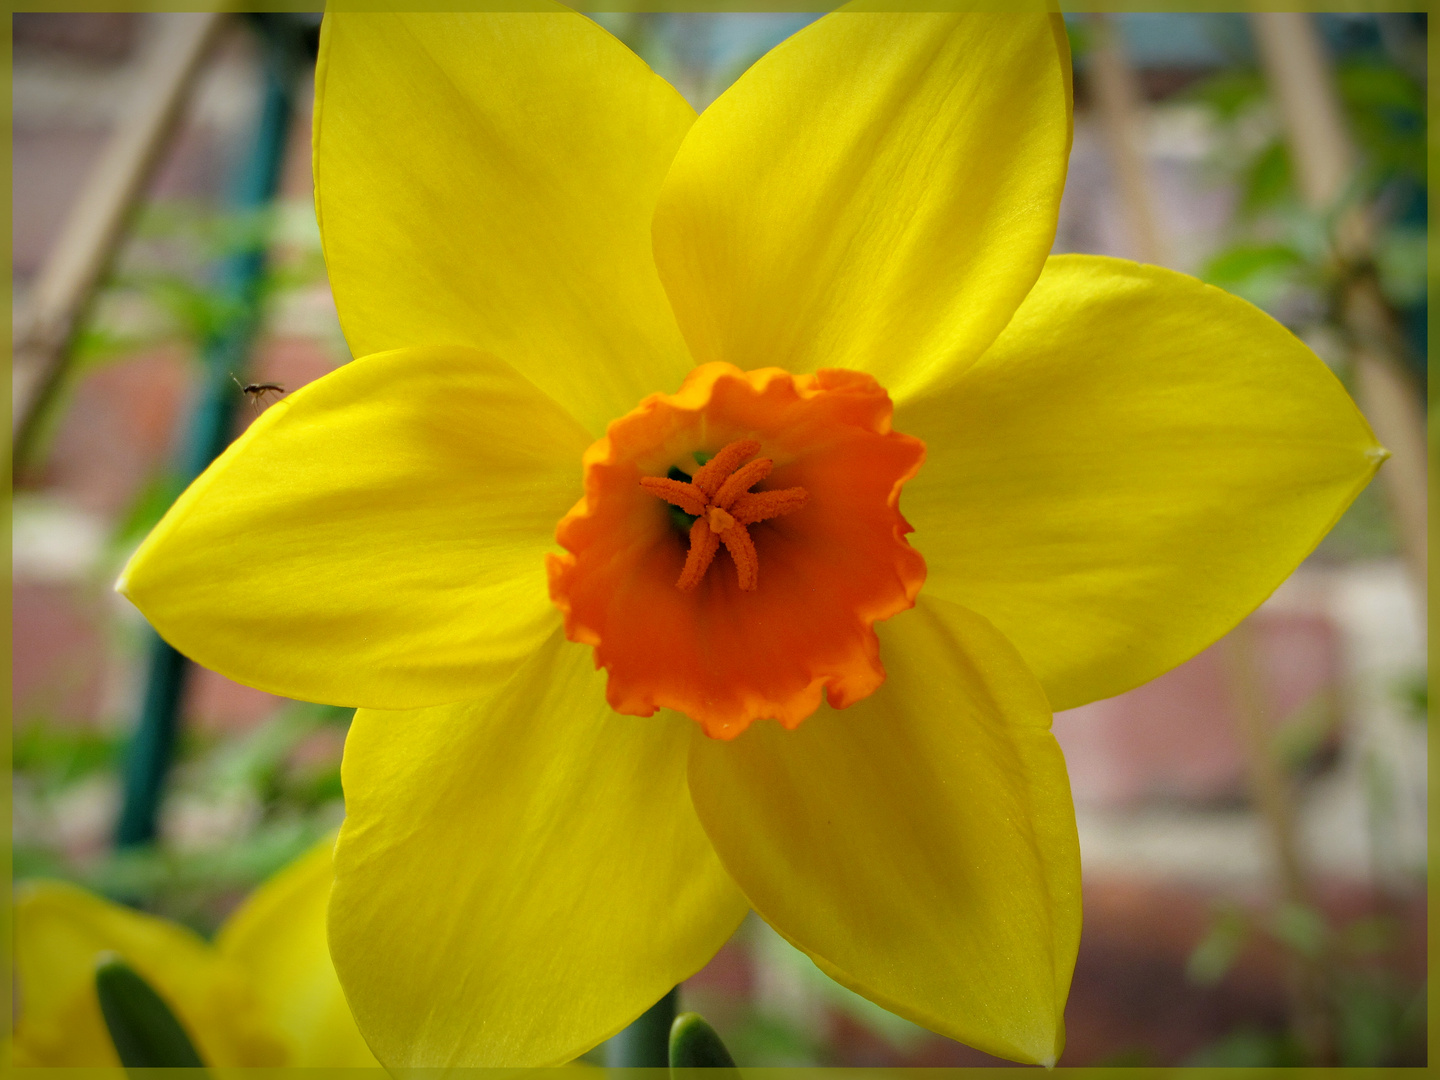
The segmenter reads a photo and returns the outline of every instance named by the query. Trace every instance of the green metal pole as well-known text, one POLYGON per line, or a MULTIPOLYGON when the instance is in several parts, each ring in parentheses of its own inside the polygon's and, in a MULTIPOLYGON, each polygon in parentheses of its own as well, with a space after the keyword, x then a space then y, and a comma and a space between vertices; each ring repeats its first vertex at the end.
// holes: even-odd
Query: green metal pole
MULTIPOLYGON (((178 463, 178 477, 183 486, 194 479, 223 451, 230 438, 237 395, 229 373, 243 371, 260 318, 261 288, 266 256, 265 245, 258 237, 251 247, 227 257, 219 267, 216 286, 226 308, 236 313, 201 346, 202 379, 199 403, 192 415, 178 463)), ((143 845, 154 840, 163 788, 178 732, 179 707, 189 667, 186 659, 152 632, 148 675, 141 714, 127 754, 122 810, 116 833, 117 847, 143 845)), ((227 203, 237 213, 257 213, 272 202, 277 189, 293 111, 293 86, 300 66, 301 30, 292 20, 272 15, 255 20, 265 47, 265 87, 254 142, 237 175, 227 203)))
POLYGON ((678 987, 673 989, 631 1024, 609 1040, 605 1046, 605 1062, 608 1067, 668 1068, 670 1031, 676 1017, 679 997, 678 987))

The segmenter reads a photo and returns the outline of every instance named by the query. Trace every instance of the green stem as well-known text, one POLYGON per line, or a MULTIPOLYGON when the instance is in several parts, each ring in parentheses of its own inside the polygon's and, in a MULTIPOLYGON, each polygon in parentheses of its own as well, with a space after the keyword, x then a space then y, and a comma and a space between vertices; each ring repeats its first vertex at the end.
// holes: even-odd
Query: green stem
POLYGON ((696 1013, 688 1012, 680 1015, 672 1026, 670 1041, 670 1064, 672 1071, 699 1068, 728 1069, 732 1078, 738 1079, 735 1061, 714 1029, 696 1013))
POLYGON ((676 1016, 678 1004, 678 987, 673 989, 626 1028, 610 1039, 605 1047, 605 1060, 608 1067, 668 1068, 669 1064, 669 1047, 670 1031, 676 1016))

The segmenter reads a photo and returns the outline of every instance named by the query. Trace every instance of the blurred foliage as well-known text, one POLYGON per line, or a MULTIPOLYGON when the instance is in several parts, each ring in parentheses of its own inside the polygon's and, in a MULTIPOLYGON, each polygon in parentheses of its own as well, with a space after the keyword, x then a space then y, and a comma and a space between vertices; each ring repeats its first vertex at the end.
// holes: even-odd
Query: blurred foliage
POLYGON ((219 738, 188 735, 188 753, 176 772, 175 786, 182 790, 187 786, 216 795, 237 794, 254 795, 265 818, 272 820, 311 811, 341 798, 338 755, 315 766, 296 761, 295 753, 309 737, 327 728, 346 730, 354 710, 337 707, 295 702, 283 707, 272 719, 239 737, 219 738))
POLYGON ((213 847, 180 850, 165 843, 153 848, 132 848, 114 852, 79 873, 49 876, 65 876, 96 892, 187 925, 205 935, 213 934, 232 908, 256 886, 302 854, 339 821, 328 818, 312 821, 297 819, 265 823, 213 847))
MULTIPOLYGON (((38 718, 16 731, 13 786, 15 801, 14 876, 56 876, 210 932, 239 897, 303 851, 344 815, 338 762, 349 711, 291 702, 266 721, 244 733, 204 734, 190 727, 183 734, 167 790, 162 841, 157 847, 119 852, 97 846, 94 828, 112 816, 126 740, 116 732, 38 718)), ((198 358, 200 345, 236 314, 216 286, 215 272, 226 258, 264 246, 271 254, 260 286, 264 302, 325 282, 325 273, 313 207, 283 204, 254 212, 222 211, 207 203, 171 201, 144 206, 76 338, 73 372, 160 346, 178 345, 186 358, 198 358)), ((142 487, 113 526, 101 573, 109 574, 159 519, 184 485, 164 466, 142 487)), ((110 627, 120 647, 135 646, 129 623, 110 627)))
POLYGON ((1428 672, 1418 671, 1400 682, 1395 688, 1397 697, 1405 706, 1407 715, 1419 724, 1428 726, 1428 672))
MULTIPOLYGON (((1425 988, 1407 991, 1385 972, 1362 972, 1347 977, 1331 1002, 1335 1023, 1335 1060, 1339 1067, 1411 1067, 1425 1065, 1425 988)), ((1184 1063, 1191 1067, 1303 1067, 1317 1064, 1300 1041, 1290 1032, 1244 1026, 1201 1049, 1184 1063)))
POLYGON ((1272 736, 1271 751, 1284 770, 1292 776, 1301 777, 1315 774, 1332 762, 1338 747, 1341 713, 1333 690, 1325 690, 1316 694, 1284 717, 1272 736))
POLYGON ((55 725, 43 720, 32 720, 14 732, 12 743, 12 771, 25 777, 36 793, 45 796, 55 795, 100 770, 115 767, 122 744, 117 735, 91 729, 55 725))
MULTIPOLYGON (((1323 215, 1305 207, 1297 189, 1284 134, 1262 73, 1252 68, 1226 69, 1188 89, 1187 97, 1209 110, 1217 136, 1213 169, 1238 195, 1229 241, 1206 260, 1201 277, 1260 306, 1308 340, 1348 383, 1346 335, 1341 324, 1337 301, 1351 274, 1372 274, 1410 348, 1402 358, 1423 385, 1426 378, 1427 240, 1425 95, 1423 81, 1401 61, 1413 51, 1414 25, 1402 21, 1336 59, 1336 84, 1359 157, 1356 175, 1338 205, 1323 215), (1363 205, 1374 230, 1369 259, 1364 265, 1346 265, 1336 257, 1332 234, 1340 215, 1363 205)), ((1376 486, 1364 491, 1318 548, 1322 556, 1343 561, 1392 554, 1397 546, 1390 515, 1376 486)))
POLYGON ((78 332, 71 350, 77 368, 108 362, 157 345, 179 342, 191 347, 189 354, 236 316, 235 302, 215 287, 214 269, 230 256, 264 247, 279 255, 268 260, 260 285, 261 302, 325 282, 325 269, 314 215, 283 204, 250 211, 222 210, 201 202, 170 201, 145 205, 136 218, 124 248, 78 332))
POLYGON ((109 544, 110 562, 118 567, 160 520, 186 486, 182 478, 172 467, 166 466, 154 473, 139 489, 113 527, 109 544))
POLYGON ((830 1043, 827 1023, 841 1016, 898 1055, 906 1056, 937 1037, 927 1030, 887 1010, 832 980, 810 958, 757 918, 750 920, 744 933, 753 960, 767 972, 768 995, 762 995, 759 1008, 737 1028, 726 1031, 726 1042, 736 1054, 737 1061, 781 1065, 836 1065, 827 1055, 830 1043))
POLYGON ((1375 55, 1347 60, 1337 67, 1336 78, 1351 130, 1367 162, 1366 185, 1376 188, 1396 176, 1405 176, 1423 186, 1426 182, 1425 101, 1423 85, 1401 68, 1375 55))
POLYGON ((1426 987, 1404 978, 1394 969, 1399 950, 1405 947, 1398 919, 1388 915, 1368 915, 1337 923, 1317 907, 1288 901, 1248 911, 1233 902, 1217 905, 1209 929, 1190 956, 1186 975, 1198 985, 1215 986, 1226 978, 1250 949, 1274 951, 1319 973, 1323 983, 1323 1006, 1334 1043, 1329 1061, 1318 1061, 1293 1031, 1244 1026, 1201 1049, 1185 1062, 1190 1066, 1288 1067, 1333 1064, 1346 1067, 1422 1065, 1426 1055, 1426 987))
POLYGON ((1334 562, 1344 563, 1393 555, 1399 549, 1392 514, 1386 502, 1386 497, 1381 485, 1373 483, 1363 489, 1316 549, 1317 554, 1334 562))
POLYGON ((857 1036, 894 1062, 902 1062, 923 1049, 944 1040, 940 1037, 882 1008, 837 983, 819 969, 814 962, 752 913, 743 923, 730 947, 742 949, 751 971, 752 988, 740 997, 703 988, 693 1000, 686 989, 682 994, 682 1008, 698 1008, 715 1027, 739 1065, 762 1067, 812 1067, 850 1064, 836 1048, 843 1042, 853 1043, 857 1036))
POLYGON ((1096 1062, 1093 1067, 1100 1068, 1149 1068, 1158 1065, 1155 1052, 1147 1046, 1131 1046, 1116 1052, 1096 1062))
POLYGON ((1377 822, 1392 822, 1395 816, 1398 800, 1397 779, 1394 770, 1384 756, 1373 747, 1367 747, 1361 759, 1365 798, 1372 818, 1377 822))
MULTIPOLYGON (((216 268, 226 258, 267 244, 269 255, 258 286, 262 307, 326 282, 326 274, 313 204, 284 202, 257 212, 222 210, 201 201, 170 201, 143 205, 113 266, 81 316, 70 346, 70 364, 56 400, 38 420, 36 460, 43 460, 67 410, 71 394, 87 370, 158 348, 176 345, 185 358, 198 363, 200 346, 235 314, 234 302, 226 299, 215 283, 216 268)), ((337 323, 328 334, 338 358, 350 359, 337 323)))
POLYGON ((1317 959, 1325 948, 1329 934, 1329 929, 1322 915, 1312 907, 1290 901, 1285 901, 1276 906, 1269 914, 1267 929, 1274 938, 1295 953, 1307 959, 1317 959))
POLYGON ((1094 43, 1094 33, 1093 28, 1087 21, 1083 21, 1073 18, 1065 18, 1064 24, 1073 64, 1079 65, 1088 55, 1092 51, 1094 43))
POLYGON ((339 768, 341 746, 351 710, 294 702, 283 706, 272 718, 241 734, 184 733, 168 789, 161 843, 153 848, 70 852, 63 831, 49 827, 70 808, 69 799, 101 783, 113 791, 125 744, 118 735, 36 721, 16 733, 14 761, 15 816, 14 877, 46 876, 71 880, 111 898, 137 905, 211 933, 239 897, 291 860, 339 822, 344 813, 339 768))
POLYGON ((746 1010, 740 1023, 732 1027, 726 1037, 727 1045, 738 1062, 744 1064, 764 1063, 765 1067, 802 1067, 818 1065, 823 1059, 824 1046, 821 1032, 779 1014, 773 1014, 753 1007, 746 1010))
POLYGON ((1309 1064, 1299 1043, 1287 1032, 1267 1031, 1247 1025, 1236 1030, 1196 1052, 1184 1064, 1188 1067, 1264 1067, 1275 1068, 1298 1067, 1309 1064))
MULTIPOLYGON (((1190 90, 1190 98, 1209 109, 1217 136, 1215 170, 1238 193, 1229 242, 1211 256, 1201 272, 1204 279, 1249 299, 1304 336, 1347 382, 1347 343, 1338 301, 1352 274, 1372 274, 1411 348, 1404 358, 1424 385, 1427 251, 1425 108, 1423 72, 1410 65, 1424 29, 1402 19, 1386 24, 1388 31, 1337 57, 1337 86, 1359 157, 1357 173, 1338 205, 1323 215, 1302 203, 1281 125, 1260 72, 1241 68, 1219 73, 1190 90), (1337 256, 1332 233, 1341 215, 1363 206, 1373 229, 1370 262, 1346 266, 1337 256)), ((1186 974, 1198 985, 1217 986, 1249 955, 1279 955, 1296 980, 1316 980, 1320 1020, 1331 1045, 1323 1047, 1301 1038, 1298 1003, 1294 1030, 1244 1025, 1193 1054, 1186 1065, 1267 1067, 1420 1065, 1425 1063, 1425 987, 1401 976, 1401 927, 1396 917, 1381 915, 1336 922, 1315 906, 1283 901, 1249 910, 1230 903, 1216 909, 1207 932, 1191 954, 1186 974)), ((1349 560, 1393 553, 1396 547, 1390 516, 1377 485, 1363 491, 1318 550, 1328 557, 1349 560)), ((1332 701, 1317 699, 1293 713, 1276 733, 1271 750, 1290 775, 1304 774, 1333 746, 1339 712, 1332 701)), ((1372 752, 1359 761, 1372 826, 1393 820, 1394 781, 1372 752)), ((1426 715, 1428 693, 1423 677, 1398 690, 1412 714, 1426 715)))
POLYGON ((1236 904, 1226 903, 1218 906, 1207 934, 1192 952, 1187 965, 1187 977, 1194 983, 1209 986, 1220 982, 1233 966, 1247 943, 1251 929, 1248 915, 1236 904))
MULTIPOLYGON (((1423 83, 1382 53, 1370 51, 1338 60, 1335 78, 1359 157, 1358 172, 1340 204, 1325 216, 1306 209, 1295 186, 1289 153, 1263 77, 1255 70, 1225 70, 1189 90, 1190 99, 1210 109, 1219 136, 1216 169, 1237 188, 1237 210, 1231 242, 1212 255, 1201 272, 1205 280, 1243 296, 1300 330, 1306 317, 1333 321, 1332 294, 1343 275, 1361 270, 1375 273, 1382 292, 1404 326, 1414 326, 1411 310, 1425 304, 1427 239, 1425 109, 1423 83), (1358 204, 1366 206, 1375 227, 1372 267, 1339 267, 1333 256, 1331 233, 1338 215, 1358 204)), ((1413 334, 1411 364, 1423 379, 1424 339, 1413 334)))

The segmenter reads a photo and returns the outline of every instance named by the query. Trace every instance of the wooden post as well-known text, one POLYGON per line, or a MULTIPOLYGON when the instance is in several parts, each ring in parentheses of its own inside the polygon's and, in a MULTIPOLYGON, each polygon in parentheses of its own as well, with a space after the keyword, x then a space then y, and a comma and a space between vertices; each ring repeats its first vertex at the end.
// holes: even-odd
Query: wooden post
POLYGON ((167 142, 194 76, 224 18, 219 12, 165 14, 144 66, 144 75, 66 221, 15 321, 12 407, 14 467, 18 473, 33 447, 38 418, 63 381, 69 347, 79 316, 111 260, 128 217, 167 142))
POLYGON ((1119 29, 1111 15, 1096 12, 1088 18, 1095 39, 1089 55, 1089 74, 1098 116, 1104 129, 1134 258, 1145 263, 1166 264, 1168 255, 1153 205, 1153 195, 1144 153, 1143 98, 1133 67, 1129 63, 1119 29))
MULTIPOLYGON (((1282 115, 1301 194, 1312 209, 1324 213, 1339 212, 1334 233, 1336 256, 1342 267, 1366 267, 1371 251, 1373 227, 1362 207, 1340 208, 1354 173, 1355 155, 1328 60, 1312 16, 1298 12, 1251 13, 1250 19, 1266 73, 1282 115)), ((1380 471, 1407 566, 1423 597, 1428 589, 1427 511, 1428 497, 1427 443, 1424 412, 1417 383, 1399 360, 1405 347, 1372 273, 1352 274, 1344 289, 1339 314, 1349 337, 1359 404, 1392 457, 1380 471)))

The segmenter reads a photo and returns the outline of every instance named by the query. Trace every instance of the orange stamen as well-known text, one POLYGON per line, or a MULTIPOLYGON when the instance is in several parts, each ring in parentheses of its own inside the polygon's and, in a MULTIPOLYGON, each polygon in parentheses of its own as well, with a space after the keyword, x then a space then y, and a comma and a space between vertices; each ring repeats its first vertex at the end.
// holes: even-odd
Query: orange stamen
POLYGON ((802 507, 808 498, 808 492, 802 486, 788 489, 743 494, 728 508, 738 524, 745 525, 789 513, 802 507))
POLYGON ((770 474, 774 463, 769 459, 758 459, 743 466, 725 480, 716 493, 713 500, 715 505, 727 508, 741 495, 747 492, 755 484, 770 474))
POLYGON ((704 577, 722 541, 735 564, 740 588, 748 592, 758 588, 758 554, 745 526, 798 510, 809 496, 804 487, 754 493, 747 490, 770 474, 774 462, 768 458, 742 464, 760 450, 760 444, 754 439, 741 439, 728 444, 698 470, 690 483, 662 477, 641 477, 641 487, 697 518, 690 530, 690 548, 676 586, 684 592, 695 588, 704 577))
POLYGON ((758 586, 758 555, 748 531, 742 526, 737 525, 720 534, 720 540, 724 543, 736 566, 740 589, 753 592, 758 586))
POLYGON ((686 561, 676 585, 683 591, 690 591, 700 582, 713 559, 719 545, 719 537, 709 526, 704 517, 698 517, 690 529, 690 546, 686 561))
POLYGON ((708 498, 714 495, 728 476, 742 463, 759 451, 760 445, 758 441, 751 439, 735 440, 723 448, 694 474, 693 484, 708 498))
POLYGON ((687 513, 697 516, 704 514, 707 506, 706 500, 693 484, 662 477, 643 477, 640 482, 642 486, 655 495, 678 507, 687 513))

